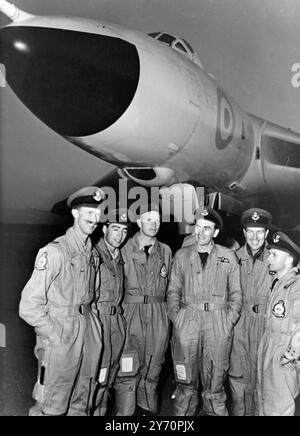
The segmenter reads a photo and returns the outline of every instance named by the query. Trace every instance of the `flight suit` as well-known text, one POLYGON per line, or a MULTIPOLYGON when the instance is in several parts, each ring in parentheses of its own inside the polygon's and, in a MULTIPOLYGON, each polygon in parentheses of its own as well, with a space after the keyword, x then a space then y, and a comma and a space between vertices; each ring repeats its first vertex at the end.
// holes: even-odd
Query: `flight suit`
POLYGON ((56 239, 40 250, 37 256, 34 270, 31 277, 23 289, 19 309, 20 316, 29 324, 35 327, 37 335, 35 353, 39 364, 38 379, 34 388, 33 397, 36 401, 36 405, 30 409, 29 415, 70 415, 83 416, 89 414, 90 402, 90 393, 94 390, 96 373, 102 346, 102 339, 101 326, 96 313, 92 313, 91 302, 94 298, 95 278, 99 263, 99 253, 92 249, 90 239, 85 248, 73 228, 69 228, 65 235, 56 239))
POLYGON ((296 360, 300 358, 300 349, 299 345, 300 337, 300 276, 294 272, 290 272, 278 281, 274 287, 268 304, 266 318, 266 328, 259 347, 258 356, 258 389, 259 411, 259 416, 293 416, 295 412, 295 399, 299 393, 299 380, 298 380, 300 368, 296 360), (282 366, 280 360, 281 356, 287 351, 293 356, 295 360, 292 365, 282 366))
POLYGON ((107 410, 107 404, 109 388, 113 385, 115 379, 119 368, 119 363, 125 339, 125 320, 122 314, 123 310, 121 306, 123 295, 123 284, 124 264, 119 250, 117 257, 113 259, 103 238, 96 246, 99 252, 101 260, 100 269, 100 288, 97 292, 96 305, 99 317, 103 326, 103 350, 101 360, 101 365, 98 378, 99 384, 97 392, 95 415, 104 416, 107 410))
POLYGON ((225 404, 226 400, 226 394, 224 388, 224 382, 229 366, 229 357, 232 344, 232 335, 233 327, 239 318, 242 302, 239 268, 235 254, 231 250, 218 245, 214 245, 203 268, 197 248, 197 244, 193 244, 179 249, 174 258, 167 295, 168 313, 173 325, 172 350, 174 369, 177 387, 173 396, 175 415, 194 415, 198 401, 199 372, 201 376, 203 389, 202 394, 204 412, 210 415, 227 416, 228 412, 225 404))
POLYGON ((126 339, 121 361, 121 365, 115 385, 116 393, 116 415, 132 415, 137 405, 153 414, 157 412, 157 386, 169 339, 169 321, 167 316, 166 295, 171 259, 171 251, 168 246, 156 240, 149 255, 148 260, 145 252, 139 248, 138 233, 126 243, 122 250, 122 255, 124 262, 125 283, 124 314, 126 321, 126 339))
POLYGON ((269 255, 268 249, 264 248, 257 256, 253 257, 248 246, 246 245, 239 249, 236 253, 239 260, 241 276, 241 284, 243 296, 243 305, 240 319, 234 328, 233 339, 233 344, 230 361, 229 378, 233 404, 233 415, 238 416, 252 416, 256 414, 255 393, 257 378, 257 358, 259 342, 264 332, 265 316, 273 276, 269 269, 267 260, 269 255))

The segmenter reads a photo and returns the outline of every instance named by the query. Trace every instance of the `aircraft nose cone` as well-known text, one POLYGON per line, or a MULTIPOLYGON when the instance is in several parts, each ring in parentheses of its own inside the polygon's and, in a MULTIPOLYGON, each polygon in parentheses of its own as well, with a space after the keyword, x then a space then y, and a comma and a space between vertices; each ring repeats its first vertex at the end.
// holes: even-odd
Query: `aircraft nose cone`
POLYGON ((134 45, 115 37, 58 29, 40 27, 13 26, 0 29, 0 57, 6 68, 6 77, 9 84, 20 99, 35 115, 52 129, 63 136, 87 136, 101 131, 109 127, 119 119, 129 106, 135 94, 138 85, 140 69, 138 53, 134 45))

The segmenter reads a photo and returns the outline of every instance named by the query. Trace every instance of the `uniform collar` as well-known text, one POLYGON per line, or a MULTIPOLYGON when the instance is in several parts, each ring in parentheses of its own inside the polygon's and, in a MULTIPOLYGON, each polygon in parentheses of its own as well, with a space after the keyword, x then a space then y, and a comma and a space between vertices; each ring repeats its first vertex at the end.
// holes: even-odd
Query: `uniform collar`
MULTIPOLYGON (((143 247, 141 248, 140 244, 139 233, 138 231, 133 237, 132 239, 133 245, 134 250, 140 252, 144 252, 143 247)), ((155 239, 152 245, 151 252, 152 253, 157 250, 158 244, 158 242, 156 238, 155 239)))
POLYGON ((67 230, 66 234, 72 253, 73 256, 78 254, 78 251, 82 253, 83 254, 90 254, 91 252, 91 241, 89 237, 87 239, 86 243, 82 240, 74 229, 73 227, 72 227, 67 230))
MULTIPOLYGON (((198 244, 196 243, 190 246, 191 253, 190 256, 191 260, 192 259, 198 258, 199 260, 198 244)), ((210 252, 208 257, 215 255, 216 251, 216 246, 214 242, 213 241, 210 252)))
POLYGON ((263 254, 265 250, 265 242, 263 245, 254 255, 251 248, 246 242, 246 249, 249 256, 252 257, 253 261, 254 261, 258 260, 263 261, 263 254))
POLYGON ((99 249, 100 249, 102 253, 111 259, 115 261, 117 261, 117 259, 120 259, 120 251, 117 247, 114 254, 110 249, 110 247, 103 237, 102 237, 98 243, 97 245, 99 249))
POLYGON ((237 255, 239 256, 242 261, 244 261, 248 259, 258 260, 262 262, 266 261, 266 257, 267 258, 269 254, 267 249, 265 245, 253 256, 252 251, 248 244, 247 243, 237 251, 237 255))
MULTIPOLYGON (((294 270, 287 273, 280 279, 279 280, 280 283, 284 283, 289 284, 289 282, 293 281, 297 275, 297 274, 294 270)), ((274 278, 277 278, 277 274, 275 274, 274 278)))

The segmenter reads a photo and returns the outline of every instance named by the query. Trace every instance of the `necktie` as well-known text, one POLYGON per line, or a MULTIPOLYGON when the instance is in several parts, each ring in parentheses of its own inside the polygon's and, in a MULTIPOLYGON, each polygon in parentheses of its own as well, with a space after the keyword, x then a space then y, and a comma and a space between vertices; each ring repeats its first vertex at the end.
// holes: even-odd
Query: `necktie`
POLYGON ((275 286, 278 281, 278 278, 274 279, 274 281, 272 283, 271 288, 271 292, 272 292, 275 286))
POLYGON ((149 254, 149 249, 150 249, 152 245, 146 245, 145 247, 144 245, 144 250, 146 254, 147 259, 148 258, 150 253, 149 254))
POLYGON ((209 255, 210 254, 206 252, 202 253, 199 252, 199 255, 202 263, 202 267, 204 267, 207 261, 207 259, 209 255))

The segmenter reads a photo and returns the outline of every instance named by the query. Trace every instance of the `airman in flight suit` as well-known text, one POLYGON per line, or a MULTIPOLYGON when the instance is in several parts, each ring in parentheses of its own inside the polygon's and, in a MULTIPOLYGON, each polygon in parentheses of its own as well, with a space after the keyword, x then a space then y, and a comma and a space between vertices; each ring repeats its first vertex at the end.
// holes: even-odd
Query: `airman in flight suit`
POLYGON ((246 244, 236 252, 240 266, 243 301, 241 316, 234 329, 233 344, 230 361, 229 380, 233 404, 232 413, 236 416, 253 416, 257 414, 256 388, 257 378, 257 358, 259 343, 264 332, 265 315, 273 277, 270 270, 268 261, 269 253, 266 247, 266 242, 272 218, 268 211, 261 209, 253 208, 245 211, 241 218, 246 244))
POLYGON ((116 415, 133 415, 137 405, 145 411, 154 415, 157 411, 157 386, 169 339, 169 321, 167 316, 166 295, 171 259, 171 251, 169 247, 157 240, 156 236, 160 226, 160 217, 158 205, 146 204, 137 222, 140 229, 125 245, 122 250, 122 255, 124 262, 125 282, 124 313, 127 325, 126 340, 121 360, 121 365, 115 385, 116 393, 116 415))
POLYGON ((276 272, 272 286, 272 291, 267 307, 265 331, 260 343, 258 354, 258 388, 259 416, 293 416, 295 412, 295 399, 299 394, 300 386, 299 382, 300 368, 299 364, 300 356, 300 277, 297 273, 297 268, 300 258, 300 249, 288 236, 281 232, 277 232, 273 237, 272 243, 269 245, 270 251, 269 261, 270 269, 276 272))
POLYGON ((94 389, 102 344, 101 326, 96 313, 92 312, 91 303, 94 298, 96 273, 99 266, 99 256, 97 251, 92 248, 89 236, 94 230, 99 222, 101 214, 101 204, 105 193, 97 187, 92 186, 80 189, 70 196, 67 203, 71 209, 74 220, 73 226, 67 230, 66 234, 56 239, 40 250, 37 256, 33 273, 23 290, 18 313, 26 322, 34 327, 37 334, 35 352, 38 362, 38 378, 32 394, 37 403, 30 409, 29 416, 53 416, 62 415, 85 416, 90 414, 90 394, 94 389))
POLYGON ((239 318, 242 302, 239 268, 235 254, 231 250, 216 244, 213 241, 222 226, 222 220, 218 213, 209 207, 201 207, 195 213, 195 221, 194 242, 179 249, 175 255, 173 262, 167 296, 168 314, 173 324, 172 348, 174 369, 177 386, 173 396, 175 415, 195 415, 198 399, 199 375, 200 373, 203 387, 202 395, 204 412, 209 415, 222 416, 228 415, 224 383, 229 366, 229 358, 232 342, 233 328, 239 318))
POLYGON ((104 416, 107 411, 107 405, 109 390, 113 385, 119 368, 119 363, 125 340, 125 335, 126 327, 121 304, 123 299, 124 271, 124 263, 119 249, 125 241, 130 223, 128 217, 127 209, 118 209, 109 211, 107 222, 103 227, 103 236, 98 243, 96 247, 100 255, 100 287, 97 291, 96 300, 96 306, 99 317, 103 327, 103 348, 98 380, 99 384, 97 391, 95 415, 104 416))

